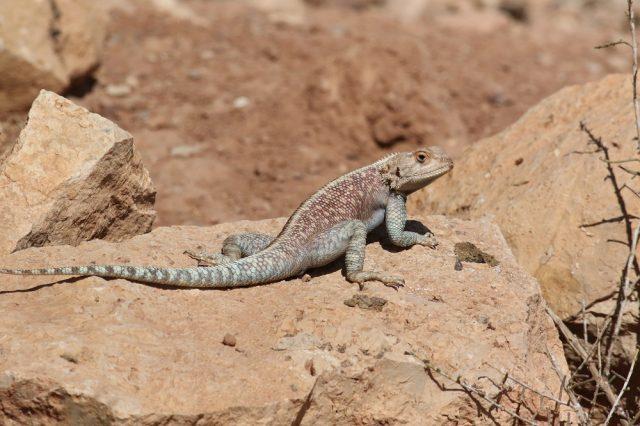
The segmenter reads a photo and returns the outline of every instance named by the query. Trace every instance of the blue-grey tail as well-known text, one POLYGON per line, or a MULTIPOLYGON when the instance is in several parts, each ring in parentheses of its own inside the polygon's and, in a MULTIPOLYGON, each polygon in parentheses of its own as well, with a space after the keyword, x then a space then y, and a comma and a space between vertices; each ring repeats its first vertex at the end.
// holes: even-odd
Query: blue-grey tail
POLYGON ((176 287, 197 288, 225 288, 249 286, 273 282, 294 275, 282 256, 268 250, 231 263, 212 267, 176 268, 166 268, 120 265, 103 265, 77 266, 31 269, 0 269, 0 273, 18 275, 60 275, 83 276, 95 276, 107 278, 120 278, 140 282, 158 284, 176 287))
POLYGON ((184 268, 178 269, 168 268, 146 267, 122 265, 93 265, 89 266, 76 266, 34 269, 0 269, 0 273, 18 275, 60 275, 83 276, 96 276, 108 278, 120 278, 149 283, 162 284, 175 286, 194 287, 200 287, 212 282, 213 276, 206 268, 184 268))

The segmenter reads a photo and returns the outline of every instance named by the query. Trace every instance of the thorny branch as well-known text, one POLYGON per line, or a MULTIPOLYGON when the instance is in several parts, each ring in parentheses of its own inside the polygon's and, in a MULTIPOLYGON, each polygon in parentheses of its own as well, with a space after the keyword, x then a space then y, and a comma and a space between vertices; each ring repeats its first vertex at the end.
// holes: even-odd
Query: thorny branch
MULTIPOLYGON (((589 142, 597 146, 597 152, 603 153, 609 179, 611 183, 624 220, 628 240, 629 252, 626 264, 621 276, 616 306, 613 314, 614 320, 607 339, 605 353, 605 362, 602 371, 605 376, 610 375, 610 370, 614 344, 619 335, 621 323, 632 288, 631 281, 631 276, 632 268, 637 266, 636 254, 638 235, 640 231, 640 224, 637 223, 634 231, 632 221, 636 217, 631 215, 627 209, 626 204, 621 191, 623 186, 619 184, 618 179, 614 171, 608 148, 604 143, 601 138, 595 136, 585 123, 581 121, 580 126, 581 130, 585 132, 589 138, 589 142)), ((636 133, 640 132, 640 123, 636 120, 636 133)), ((634 98, 634 105, 637 105, 637 99, 634 98)))
POLYGON ((632 47, 631 44, 624 40, 618 40, 618 41, 606 43, 607 44, 600 45, 593 47, 596 49, 603 49, 613 47, 620 45, 624 45, 628 47, 632 47))
MULTIPOLYGON (((616 398, 616 394, 613 390, 609 382, 602 375, 598 367, 593 360, 589 360, 587 352, 580 342, 556 314, 548 307, 546 307, 547 312, 569 344, 576 354, 578 354, 586 364, 591 375, 595 380, 598 385, 604 392, 610 404, 614 405, 616 398)), ((628 418, 627 413, 621 407, 617 407, 616 411, 622 418, 628 418)))
POLYGON ((638 61, 638 51, 635 27, 635 20, 633 6, 633 0, 627 0, 627 13, 631 38, 631 45, 633 61, 632 62, 632 83, 633 99, 636 127, 636 150, 640 153, 640 103, 638 102, 637 91, 638 61))
POLYGON ((524 418, 517 413, 501 404, 491 397, 484 391, 474 386, 467 383, 464 378, 459 376, 455 378, 445 372, 440 368, 432 364, 429 360, 426 359, 422 361, 426 370, 434 372, 450 381, 459 385, 465 391, 470 394, 478 397, 490 404, 492 408, 496 408, 505 412, 514 418, 519 420, 524 423, 534 426, 539 424, 529 419, 524 418))
POLYGON ((561 390, 564 389, 567 393, 571 401, 572 407, 578 418, 580 425, 589 425, 589 419, 583 408, 580 404, 578 400, 577 396, 567 385, 566 376, 561 373, 556 360, 552 353, 549 350, 546 346, 546 352, 551 362, 553 368, 556 373, 561 381, 561 390))
MULTIPOLYGON (((633 374, 638 354, 637 349, 628 372, 621 389, 615 393, 610 380, 620 378, 619 374, 611 370, 611 363, 614 345, 619 339, 623 316, 630 298, 640 283, 640 270, 637 258, 638 240, 640 236, 640 222, 633 223, 637 218, 629 213, 622 192, 626 188, 634 195, 640 197, 640 193, 627 184, 620 185, 614 170, 614 166, 631 175, 633 180, 640 173, 625 167, 626 163, 640 162, 638 158, 612 160, 609 154, 609 150, 602 140, 594 135, 584 122, 580 122, 580 128, 589 136, 589 142, 597 147, 592 153, 602 153, 605 157, 600 159, 606 164, 608 174, 607 178, 611 183, 624 220, 629 250, 619 283, 615 308, 605 319, 602 329, 598 331, 596 341, 590 346, 584 330, 584 343, 580 341, 553 311, 547 307, 548 313, 571 348, 583 360, 571 376, 566 389, 581 423, 588 423, 590 419, 584 412, 571 388, 580 384, 575 382, 570 384, 576 379, 576 375, 585 365, 591 378, 585 382, 595 381, 595 391, 592 396, 591 407, 597 406, 598 392, 602 391, 610 405, 605 423, 608 424, 617 414, 619 423, 624 425, 635 424, 640 418, 640 411, 631 417, 621 402, 633 374), (604 354, 600 353, 604 343, 604 354), (592 357, 597 353, 597 360, 592 357), (603 342, 606 334, 607 340, 603 342)), ((629 47, 632 52, 632 98, 635 121, 635 150, 640 154, 640 104, 637 91, 638 65, 638 51, 633 0, 627 0, 627 16, 631 41, 618 40, 595 48, 606 48, 621 45, 629 47)), ((583 302, 582 315, 584 329, 585 307, 583 302)), ((560 374, 554 362, 554 367, 560 378, 560 374)))
POLYGON ((604 426, 608 425, 619 403, 622 396, 627 388, 630 379, 633 373, 635 365, 638 355, 638 350, 636 350, 635 354, 632 361, 628 374, 622 387, 605 421, 604 426))

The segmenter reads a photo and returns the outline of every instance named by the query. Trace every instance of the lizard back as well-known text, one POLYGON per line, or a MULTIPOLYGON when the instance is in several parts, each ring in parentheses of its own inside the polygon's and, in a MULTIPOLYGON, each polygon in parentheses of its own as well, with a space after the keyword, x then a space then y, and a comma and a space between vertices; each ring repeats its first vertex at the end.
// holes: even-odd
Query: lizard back
POLYGON ((351 172, 332 181, 320 189, 300 205, 290 217, 272 245, 284 240, 289 244, 298 246, 303 245, 339 223, 349 220, 360 220, 367 222, 371 220, 377 212, 383 210, 387 200, 389 190, 378 169, 379 164, 385 159, 351 172))

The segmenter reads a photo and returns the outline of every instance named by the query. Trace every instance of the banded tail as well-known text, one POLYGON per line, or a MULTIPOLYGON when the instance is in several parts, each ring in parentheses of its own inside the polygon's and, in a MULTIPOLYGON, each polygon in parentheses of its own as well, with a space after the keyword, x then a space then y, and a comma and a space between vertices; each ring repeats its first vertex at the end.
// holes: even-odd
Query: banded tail
POLYGON ((74 266, 34 269, 0 269, 0 274, 23 275, 56 275, 95 276, 107 278, 118 278, 147 283, 159 284, 176 287, 195 288, 225 288, 242 287, 268 283, 280 280, 296 274, 297 272, 288 267, 283 254, 270 250, 266 250, 234 262, 213 267, 175 268, 165 268, 117 265, 104 265, 74 266))

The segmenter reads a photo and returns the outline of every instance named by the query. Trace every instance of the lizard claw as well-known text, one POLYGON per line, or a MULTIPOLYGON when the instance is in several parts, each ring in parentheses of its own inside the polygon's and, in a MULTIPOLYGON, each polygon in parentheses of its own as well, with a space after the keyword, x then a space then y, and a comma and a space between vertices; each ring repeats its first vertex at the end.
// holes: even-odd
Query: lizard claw
POLYGON ((219 263, 213 256, 202 253, 197 253, 190 250, 186 250, 182 253, 197 261, 197 266, 202 267, 207 267, 214 266, 219 263))
POLYGON ((399 288, 404 286, 404 280, 401 276, 390 275, 383 273, 375 271, 361 271, 353 274, 354 275, 347 276, 347 278, 350 282, 354 282, 358 284, 361 292, 364 288, 364 282, 369 281, 377 281, 382 283, 386 286, 394 288, 396 291, 399 288))
POLYGON ((385 286, 390 287, 397 291, 400 289, 398 288, 404 287, 404 280, 402 277, 396 276, 387 276, 382 278, 381 281, 385 286))

